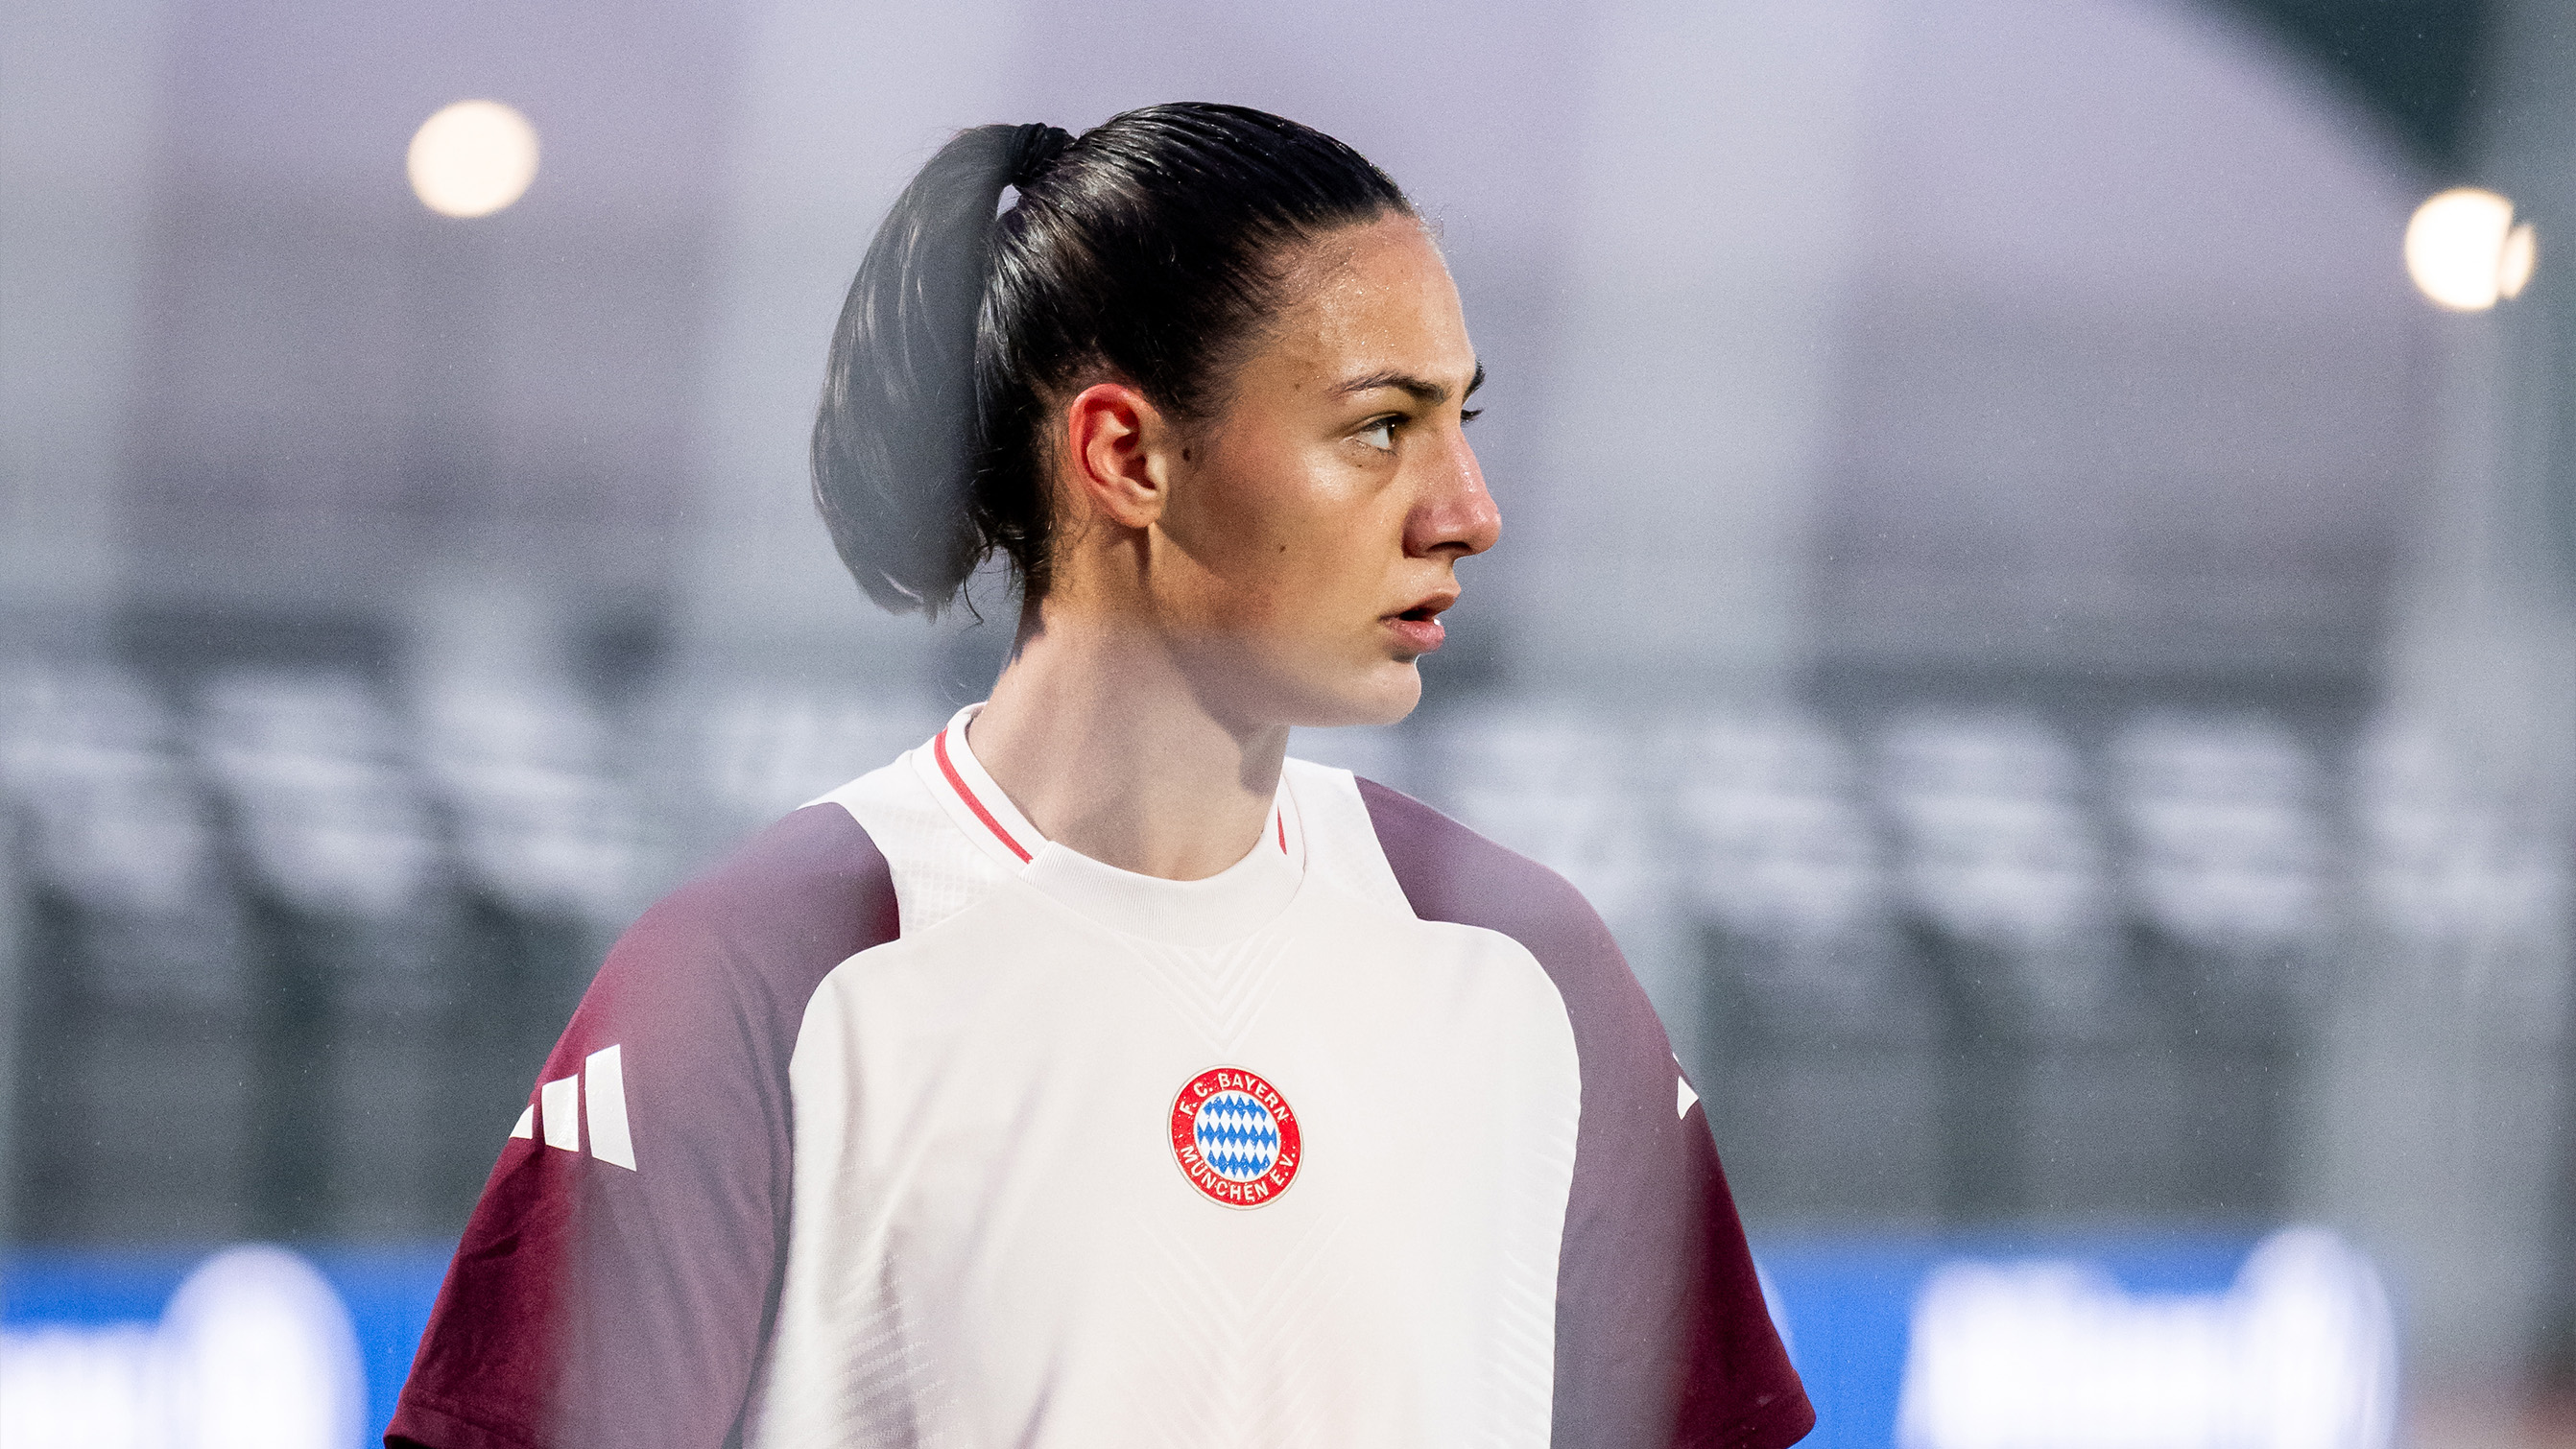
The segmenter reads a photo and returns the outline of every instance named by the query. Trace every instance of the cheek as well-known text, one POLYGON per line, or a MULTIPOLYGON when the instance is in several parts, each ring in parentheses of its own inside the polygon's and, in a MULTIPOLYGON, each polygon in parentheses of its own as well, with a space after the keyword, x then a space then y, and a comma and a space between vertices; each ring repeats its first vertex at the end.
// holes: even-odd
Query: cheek
POLYGON ((1206 546, 1199 554, 1210 566, 1209 583, 1220 597, 1209 601, 1244 623, 1263 630, 1310 627, 1325 617, 1348 611, 1354 597, 1370 594, 1376 557, 1357 527, 1366 504, 1349 486, 1337 486, 1332 470, 1292 471, 1235 474, 1197 524, 1206 546))
POLYGON ((1275 629, 1297 633, 1312 644, 1331 649, 1358 619, 1373 616, 1384 573, 1383 551, 1366 530, 1363 506, 1347 497, 1321 493, 1305 496, 1271 515, 1255 570, 1265 618, 1275 629))

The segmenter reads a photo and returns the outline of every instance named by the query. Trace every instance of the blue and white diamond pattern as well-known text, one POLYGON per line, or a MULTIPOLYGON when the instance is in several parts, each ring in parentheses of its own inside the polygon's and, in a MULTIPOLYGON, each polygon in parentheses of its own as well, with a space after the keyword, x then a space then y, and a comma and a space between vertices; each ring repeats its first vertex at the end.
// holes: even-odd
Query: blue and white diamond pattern
POLYGON ((1197 1110, 1193 1131, 1197 1148, 1204 1161, 1223 1177, 1236 1182, 1250 1181, 1268 1173, 1276 1162, 1281 1137, 1271 1112, 1254 1097, 1242 1091, 1228 1090, 1212 1094, 1197 1110))

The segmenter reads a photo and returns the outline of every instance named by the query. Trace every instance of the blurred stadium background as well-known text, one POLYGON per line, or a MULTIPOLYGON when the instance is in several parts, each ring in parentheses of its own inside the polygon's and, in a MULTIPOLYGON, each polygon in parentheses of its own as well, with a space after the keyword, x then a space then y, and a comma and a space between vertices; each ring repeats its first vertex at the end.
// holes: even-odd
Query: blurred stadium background
POLYGON ((1617 927, 1701 1090, 1822 1423, 1817 1444, 1918 1449, 2576 1443, 2576 1200, 2569 883, 2576 685, 2576 294, 2552 248, 2576 237, 2576 18, 2557 0, 1636 0, 1600 5, 848 5, 792 0, 364 7, 295 0, 29 0, 0 17, 0 1376, 0 1438, 12 1446, 186 1442, 229 1413, 271 1445, 353 1444, 384 1416, 453 1234, 599 953, 642 905, 772 816, 918 741, 998 667, 1009 607, 935 629, 870 613, 809 513, 800 458, 829 324, 877 214, 953 127, 1039 118, 1074 127, 1161 98, 1239 99, 1322 125, 1382 162, 1440 222, 1493 383, 1477 442, 1507 521, 1405 726, 1301 738, 1298 750, 1415 792, 1573 876, 1617 927), (458 99, 500 100, 534 129, 534 181, 495 211, 442 191, 423 122, 458 99), (2402 247, 2419 203, 2459 184, 2500 192, 2540 236, 2538 270, 2474 224, 2468 296, 2402 247))

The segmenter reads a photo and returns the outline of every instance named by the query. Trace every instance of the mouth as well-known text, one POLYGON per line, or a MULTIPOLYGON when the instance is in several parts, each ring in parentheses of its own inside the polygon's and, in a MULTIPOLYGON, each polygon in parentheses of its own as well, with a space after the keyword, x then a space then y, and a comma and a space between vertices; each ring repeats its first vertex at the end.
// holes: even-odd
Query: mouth
POLYGON ((1383 622, 1394 636, 1400 654, 1410 658, 1436 651, 1445 640, 1445 628, 1436 616, 1456 602, 1455 590, 1429 596, 1408 608, 1385 618, 1383 622))

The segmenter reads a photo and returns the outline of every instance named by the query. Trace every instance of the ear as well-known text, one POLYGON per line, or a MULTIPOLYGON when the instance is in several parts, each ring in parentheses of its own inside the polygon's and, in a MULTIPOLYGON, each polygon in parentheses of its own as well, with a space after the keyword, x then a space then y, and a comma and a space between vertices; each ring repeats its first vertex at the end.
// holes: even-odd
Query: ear
POLYGON ((1083 390, 1068 403, 1065 416, 1070 485, 1088 510, 1123 528, 1142 529, 1157 521, 1169 498, 1169 473, 1165 452, 1173 434, 1163 418, 1136 388, 1122 383, 1097 383, 1083 390))

